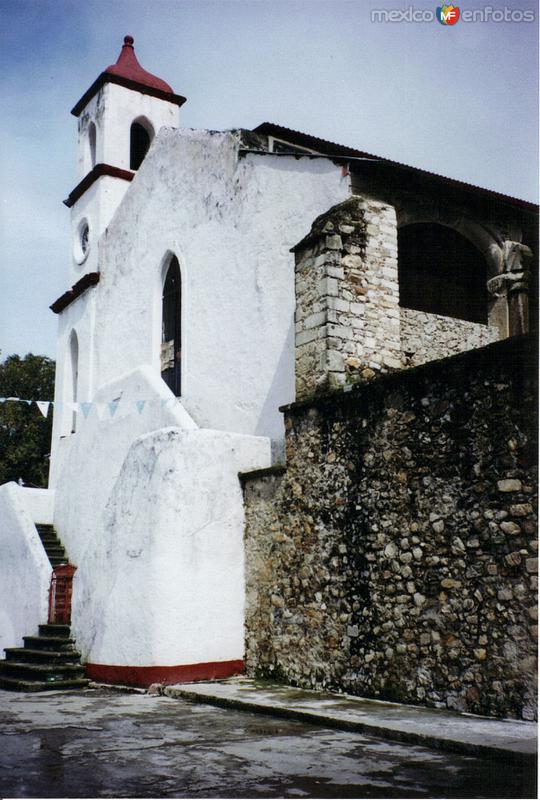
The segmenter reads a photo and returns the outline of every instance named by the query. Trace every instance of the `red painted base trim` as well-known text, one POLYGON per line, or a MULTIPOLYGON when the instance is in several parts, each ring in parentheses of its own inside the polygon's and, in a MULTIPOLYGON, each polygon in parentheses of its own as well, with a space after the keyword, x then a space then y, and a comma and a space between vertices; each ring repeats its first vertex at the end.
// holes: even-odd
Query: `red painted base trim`
POLYGON ((97 682, 135 686, 145 688, 154 683, 169 684, 227 678, 244 672, 244 663, 241 659, 232 661, 201 663, 190 665, 164 666, 121 666, 86 663, 86 674, 92 680, 97 682))

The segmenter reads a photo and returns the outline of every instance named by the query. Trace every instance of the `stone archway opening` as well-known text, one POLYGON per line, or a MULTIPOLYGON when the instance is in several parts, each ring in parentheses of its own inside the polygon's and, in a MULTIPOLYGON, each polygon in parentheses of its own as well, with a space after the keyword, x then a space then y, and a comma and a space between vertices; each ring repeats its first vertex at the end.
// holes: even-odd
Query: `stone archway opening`
POLYGON ((480 324, 488 324, 487 264, 481 252, 466 238, 454 229, 436 223, 421 222, 406 225, 398 229, 398 268, 400 307, 480 324))

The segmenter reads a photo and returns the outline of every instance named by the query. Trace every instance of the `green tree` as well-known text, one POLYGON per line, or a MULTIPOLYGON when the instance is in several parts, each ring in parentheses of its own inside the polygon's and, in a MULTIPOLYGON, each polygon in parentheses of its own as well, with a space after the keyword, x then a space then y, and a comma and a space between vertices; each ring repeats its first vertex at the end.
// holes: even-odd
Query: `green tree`
MULTIPOLYGON (((52 416, 52 407, 46 420, 36 405, 17 402, 0 402, 0 484, 21 479, 25 485, 33 487, 46 487, 48 480, 49 458, 51 442, 52 416)), ((27 399, 48 401, 53 398, 54 386, 55 362, 44 356, 28 354, 23 358, 17 355, 8 356, 0 365, 0 397, 16 397, 27 399)))

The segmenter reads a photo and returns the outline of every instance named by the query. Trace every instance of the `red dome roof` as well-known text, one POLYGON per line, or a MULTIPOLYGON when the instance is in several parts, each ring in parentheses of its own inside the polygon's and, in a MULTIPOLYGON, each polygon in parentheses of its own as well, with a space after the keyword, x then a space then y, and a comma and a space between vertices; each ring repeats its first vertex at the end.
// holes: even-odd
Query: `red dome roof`
POLYGON ((175 94, 169 84, 148 72, 141 67, 135 55, 133 45, 134 39, 130 36, 125 36, 123 46, 116 64, 111 65, 104 70, 76 104, 71 111, 73 115, 78 117, 91 98, 107 83, 114 83, 139 92, 182 106, 186 98, 175 94))
POLYGON ((116 64, 110 66, 106 68, 105 73, 112 74, 143 85, 169 93, 173 93, 173 89, 164 81, 148 72, 141 67, 136 57, 133 46, 134 42, 133 36, 124 36, 124 43, 116 64))

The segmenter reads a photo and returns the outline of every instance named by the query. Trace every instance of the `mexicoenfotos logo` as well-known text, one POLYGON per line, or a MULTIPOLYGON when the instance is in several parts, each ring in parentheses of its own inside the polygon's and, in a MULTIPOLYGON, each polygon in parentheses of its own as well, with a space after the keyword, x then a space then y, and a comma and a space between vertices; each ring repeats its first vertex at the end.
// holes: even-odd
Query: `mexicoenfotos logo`
POLYGON ((437 7, 436 12, 437 20, 443 25, 452 25, 456 24, 460 16, 460 11, 459 7, 451 5, 444 5, 441 7, 437 7))
POLYGON ((454 26, 459 19, 464 23, 527 23, 534 22, 536 18, 535 10, 529 9, 511 8, 507 6, 497 8, 491 5, 474 8, 466 8, 462 10, 453 4, 444 4, 435 10, 427 8, 418 8, 412 5, 403 8, 385 9, 371 9, 370 22, 382 23, 430 23, 436 20, 444 26, 454 26))

